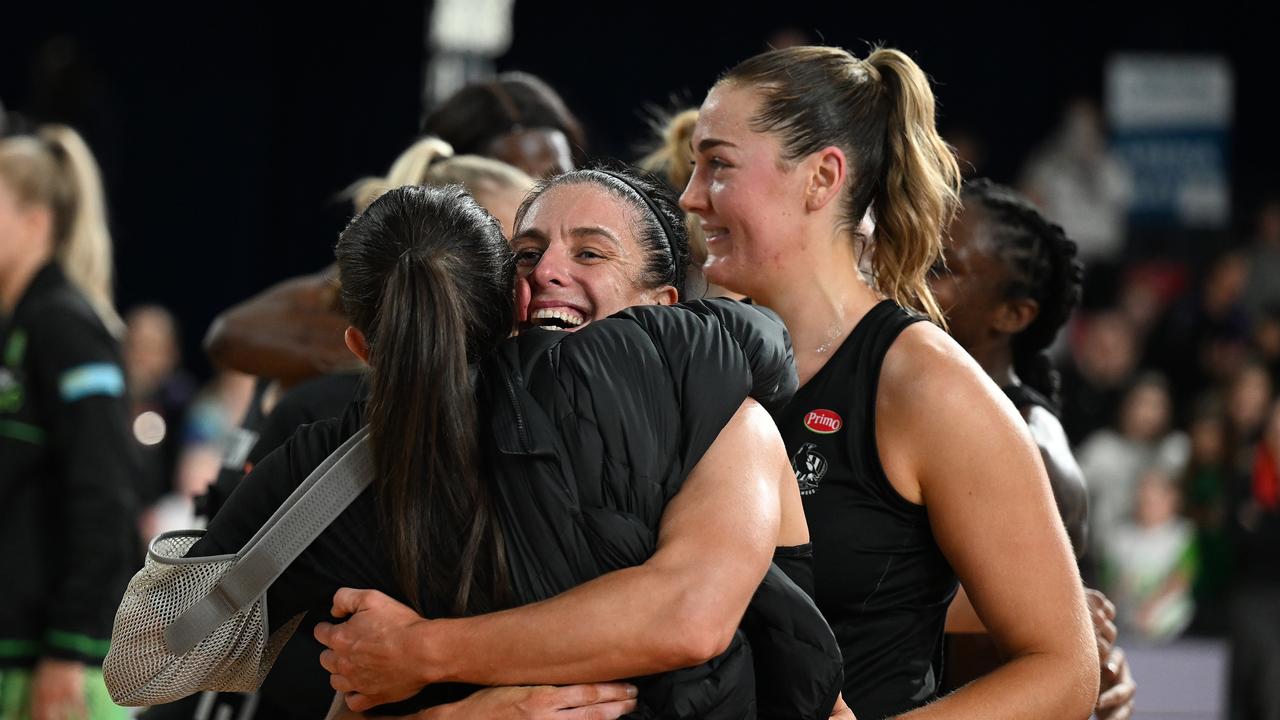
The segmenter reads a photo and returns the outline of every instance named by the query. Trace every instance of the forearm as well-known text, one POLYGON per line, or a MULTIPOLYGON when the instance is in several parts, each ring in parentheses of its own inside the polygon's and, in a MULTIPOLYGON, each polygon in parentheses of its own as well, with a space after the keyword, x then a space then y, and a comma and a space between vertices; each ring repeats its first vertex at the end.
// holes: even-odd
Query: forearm
POLYGON ((978 679, 946 697, 900 717, 912 720, 936 720, 981 717, 989 720, 1039 718, 1069 720, 1088 718, 1093 710, 1098 691, 1098 669, 1095 656, 1092 662, 1075 654, 1041 653, 1021 656, 1013 659, 990 674, 978 679))
POLYGON ((219 366, 254 375, 276 379, 291 384, 357 362, 343 346, 342 335, 347 323, 340 315, 308 314, 300 316, 281 307, 277 318, 259 323, 263 318, 237 318, 232 313, 215 319, 206 338, 205 347, 212 361, 219 366))
POLYGON ((285 281, 221 313, 212 323, 204 341, 205 350, 216 364, 250 374, 278 379, 289 383, 356 363, 355 359, 345 348, 342 335, 348 323, 337 303, 336 289, 323 273, 285 281))
POLYGON ((691 587, 659 571, 642 566, 612 572, 549 600, 498 613, 469 618, 432 621, 419 626, 420 667, 441 668, 442 676, 422 678, 427 683, 450 681, 490 685, 557 684, 607 681, 694 665, 714 657, 726 647, 746 605, 731 617, 714 618, 697 596, 714 595, 715 582, 691 587))

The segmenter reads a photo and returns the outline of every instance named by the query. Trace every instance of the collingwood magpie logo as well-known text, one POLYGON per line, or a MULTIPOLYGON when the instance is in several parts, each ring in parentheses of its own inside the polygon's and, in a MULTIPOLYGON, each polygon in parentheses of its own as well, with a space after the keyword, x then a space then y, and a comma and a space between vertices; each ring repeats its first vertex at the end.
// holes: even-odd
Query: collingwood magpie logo
POLYGON ((799 485, 801 495, 811 495, 817 491, 821 480, 825 475, 828 469, 828 461, 816 449, 816 443, 804 443, 791 458, 791 464, 799 485))

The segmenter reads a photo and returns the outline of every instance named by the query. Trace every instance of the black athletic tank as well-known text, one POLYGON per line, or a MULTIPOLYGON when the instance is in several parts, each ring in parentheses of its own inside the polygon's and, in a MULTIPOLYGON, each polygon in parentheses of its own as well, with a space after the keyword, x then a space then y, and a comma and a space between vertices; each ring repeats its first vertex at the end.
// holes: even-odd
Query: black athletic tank
POLYGON ((941 675, 942 642, 946 611, 957 587, 955 574, 935 543, 924 507, 907 501, 891 486, 879 459, 875 433, 876 392, 884 355, 901 332, 918 319, 888 300, 878 304, 862 319, 826 365, 775 416, 800 486, 813 544, 816 602, 838 638, 844 659, 844 698, 859 718, 880 718, 908 711, 935 698, 941 675))

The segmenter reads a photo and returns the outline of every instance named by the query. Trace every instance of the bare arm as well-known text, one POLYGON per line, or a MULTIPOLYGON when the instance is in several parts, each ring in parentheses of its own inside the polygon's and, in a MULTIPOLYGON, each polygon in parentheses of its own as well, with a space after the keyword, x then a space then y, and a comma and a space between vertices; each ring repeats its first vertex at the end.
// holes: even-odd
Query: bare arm
POLYGON ((212 323, 204 340, 205 348, 214 364, 247 373, 279 380, 286 386, 320 374, 357 366, 359 361, 344 347, 343 334, 349 323, 338 306, 336 287, 331 271, 286 280, 220 314, 212 323))
POLYGON ((1040 451, 1047 473, 1053 497, 1077 558, 1083 554, 1087 546, 1088 497, 1083 473, 1073 454, 1061 423, 1054 415, 1044 408, 1032 406, 1025 416, 1032 437, 1040 451))
POLYGON ((549 600, 498 613, 465 619, 424 620, 399 614, 390 624, 361 619, 364 604, 384 605, 391 600, 371 591, 341 590, 335 598, 335 614, 353 614, 346 624, 318 626, 316 636, 329 647, 320 660, 333 675, 335 689, 362 692, 347 699, 354 710, 406 697, 424 685, 448 680, 490 685, 605 681, 695 665, 720 654, 728 645, 769 563, 780 533, 779 483, 796 484, 780 437, 768 414, 754 400, 745 402, 695 468, 663 515, 656 553, 643 565, 610 573, 549 600))
POLYGON ((1086 718, 1093 708, 1098 692, 1098 656, 1088 617, 1081 582, 1050 491, 1043 463, 1024 422, 996 387, 959 346, 936 327, 919 324, 907 330, 886 358, 877 405, 877 439, 889 479, 904 497, 926 504, 936 541, 956 571, 982 621, 1009 663, 937 702, 906 715, 912 718, 1086 718))
MULTIPOLYGON (((400 720, 457 720, 477 718, 488 720, 613 720, 634 711, 636 704, 636 687, 627 684, 609 683, 590 685, 577 685, 564 687, 538 686, 499 687, 480 690, 463 700, 426 709, 409 716, 402 716, 400 720)), ((335 701, 334 705, 325 720, 366 720, 372 716, 356 712, 335 701)))

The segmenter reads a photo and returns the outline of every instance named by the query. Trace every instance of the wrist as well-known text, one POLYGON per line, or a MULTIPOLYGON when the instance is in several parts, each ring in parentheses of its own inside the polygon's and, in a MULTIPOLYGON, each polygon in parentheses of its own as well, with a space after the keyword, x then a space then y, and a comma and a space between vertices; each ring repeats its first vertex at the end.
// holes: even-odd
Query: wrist
MULTIPOLYGON (((412 626, 412 656, 416 670, 417 679, 423 686, 440 683, 458 681, 457 669, 457 660, 461 654, 457 649, 463 645, 457 641, 458 621, 450 619, 436 619, 432 620, 421 620, 412 626)), ((451 712, 442 717, 447 717, 451 712)))

